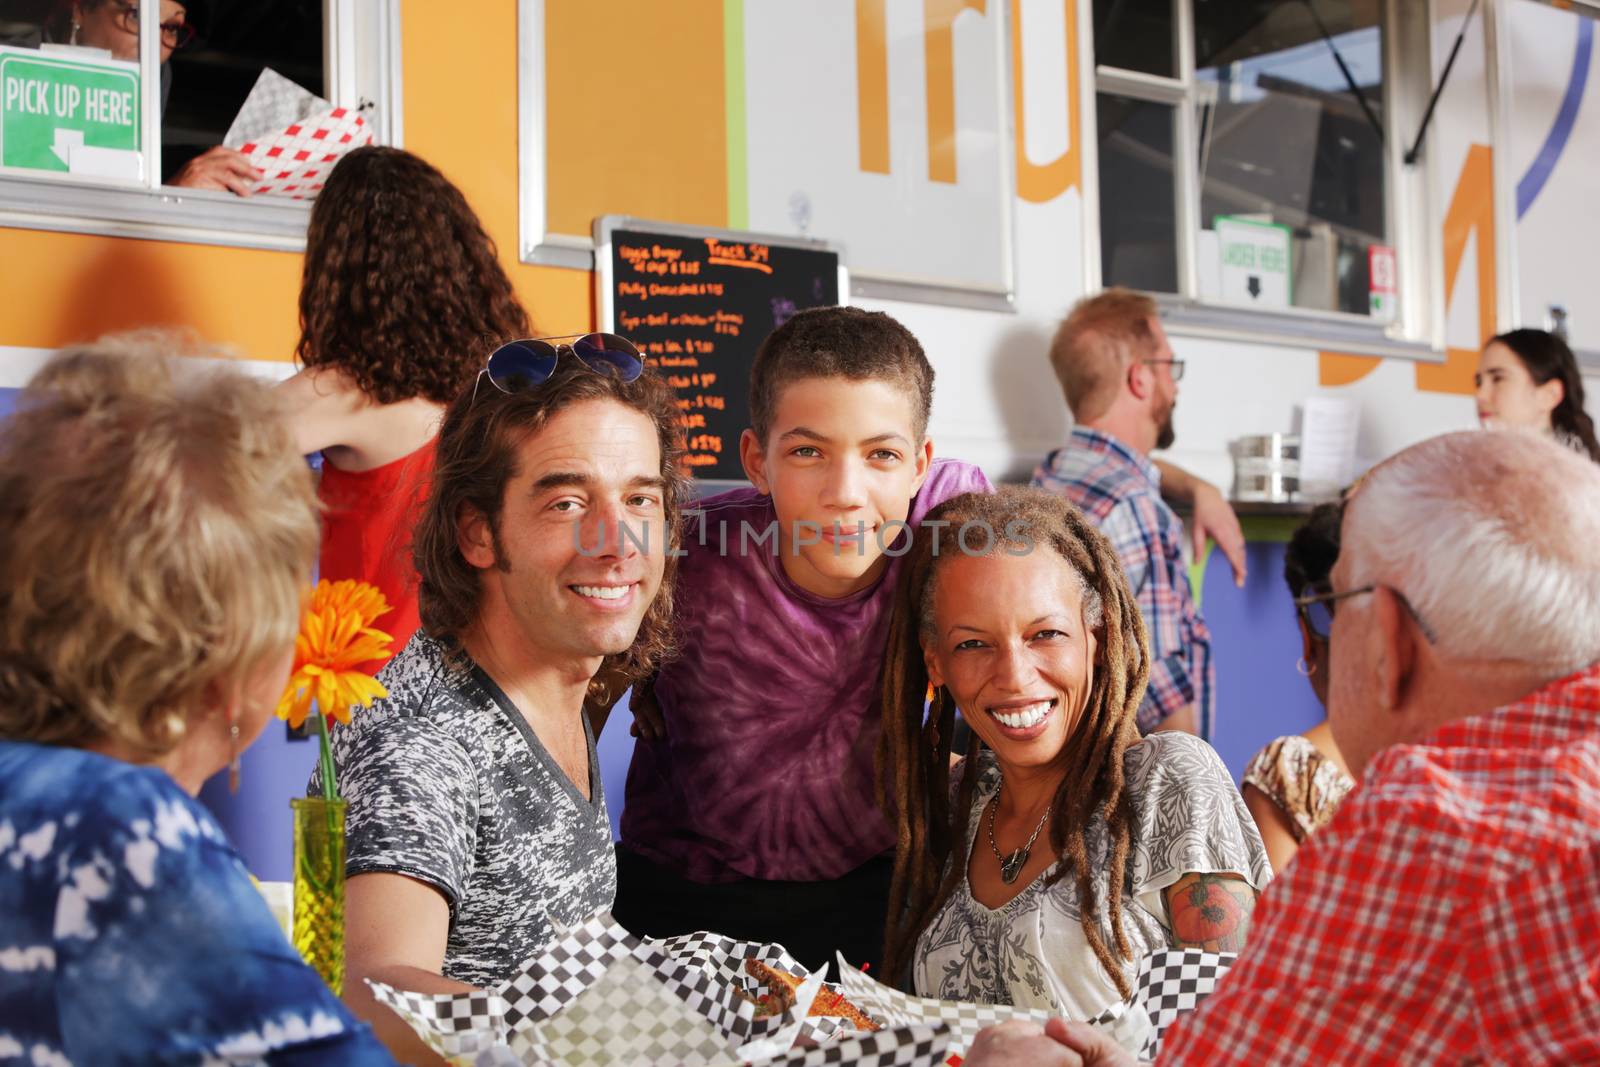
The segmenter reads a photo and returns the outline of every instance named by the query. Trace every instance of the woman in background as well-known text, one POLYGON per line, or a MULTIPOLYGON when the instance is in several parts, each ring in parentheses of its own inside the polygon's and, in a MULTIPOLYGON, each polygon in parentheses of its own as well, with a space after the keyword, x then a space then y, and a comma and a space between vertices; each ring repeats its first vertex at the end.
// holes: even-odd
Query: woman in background
MULTIPOLYGON (((1304 734, 1281 737, 1271 742, 1248 763, 1243 776, 1242 794, 1262 836, 1275 871, 1282 873, 1304 839, 1327 822, 1355 784, 1335 743, 1326 717, 1304 734)), ((1285 554, 1284 575, 1294 598, 1327 591, 1329 575, 1338 557, 1343 503, 1320 504, 1295 532, 1285 554)), ((1326 707, 1329 669, 1329 639, 1333 605, 1324 601, 1308 606, 1296 604, 1303 652, 1297 668, 1307 677, 1319 703, 1326 707)))
POLYGON ((289 944, 230 842, 194 796, 205 780, 232 763, 266 726, 286 683, 318 532, 313 484, 266 387, 238 374, 185 359, 162 359, 169 347, 128 341, 66 351, 38 373, 0 433, 0 745, 0 1061, 36 1063, 198 1063, 389 1064, 391 1058, 289 944))
MULTIPOLYGON (((49 39, 83 47, 104 49, 117 59, 136 63, 139 59, 139 5, 132 0, 63 0, 45 28, 49 39)), ((214 145, 185 164, 165 184, 172 186, 230 192, 248 197, 261 175, 241 152, 223 145, 214 145)), ((193 38, 195 17, 203 0, 161 0, 153 6, 160 12, 159 47, 161 106, 164 115, 172 84, 171 69, 168 62, 173 52, 186 46, 193 38)))
POLYGON ((1496 336, 1485 345, 1475 377, 1477 412, 1481 425, 1526 427, 1549 434, 1600 463, 1600 446, 1591 417, 1586 412, 1582 377, 1571 349, 1558 335, 1538 329, 1520 329, 1496 336))
POLYGON ((394 609, 376 623, 401 649, 419 624, 409 545, 413 517, 432 469, 434 440, 444 408, 478 373, 489 353, 503 341, 529 336, 533 332, 483 227, 459 190, 429 163, 400 149, 364 146, 339 161, 315 202, 309 224, 300 299, 301 336, 296 353, 304 368, 278 387, 302 453, 323 453, 320 493, 325 509, 320 578, 365 580, 380 588, 394 609))

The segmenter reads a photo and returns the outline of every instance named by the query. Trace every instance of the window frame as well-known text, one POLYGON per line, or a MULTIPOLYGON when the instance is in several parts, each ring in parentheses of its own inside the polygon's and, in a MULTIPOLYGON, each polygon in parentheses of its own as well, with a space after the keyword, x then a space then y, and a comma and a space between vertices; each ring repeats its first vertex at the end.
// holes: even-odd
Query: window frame
MULTIPOLYGON (((1496 312, 1497 332, 1502 333, 1524 326, 1546 329, 1546 322, 1524 322, 1521 280, 1520 239, 1516 206, 1516 180, 1511 171, 1512 101, 1514 89, 1514 70, 1510 52, 1510 4, 1504 0, 1486 0, 1483 6, 1487 78, 1488 110, 1493 167, 1497 302, 1496 312)), ((1600 25, 1600 0, 1530 0, 1581 18, 1588 18, 1600 25)), ((1581 372, 1587 376, 1600 375, 1600 349, 1572 347, 1581 372)))
POLYGON ((1391 324, 1344 312, 1297 308, 1253 309, 1201 299, 1199 292, 1200 177, 1198 168, 1193 0, 1172 0, 1177 75, 1171 78, 1095 64, 1092 0, 1079 0, 1080 39, 1088 42, 1088 62, 1081 64, 1083 110, 1084 273, 1086 292, 1103 287, 1098 121, 1098 96, 1108 93, 1174 108, 1174 184, 1178 293, 1149 293, 1159 304, 1165 329, 1175 335, 1441 362, 1445 358, 1442 227, 1436 196, 1434 153, 1425 150, 1415 165, 1405 166, 1403 139, 1418 128, 1431 91, 1434 0, 1381 0, 1380 15, 1383 37, 1385 141, 1385 213, 1397 267, 1398 313, 1391 324), (1429 64, 1415 63, 1417 55, 1430 56, 1429 64))
MULTIPOLYGON (((245 201, 230 193, 161 186, 160 93, 145 92, 141 118, 145 176, 141 185, 90 179, 37 178, 7 173, 0 176, 0 227, 78 233, 247 248, 303 251, 311 202, 266 197, 245 201)), ((378 144, 402 145, 400 0, 323 0, 325 92, 334 103, 370 100, 378 107, 372 119, 378 144)), ((140 85, 159 86, 159 0, 140 0, 140 85)))
POLYGON ((545 0, 518 0, 517 12, 518 187, 519 191, 519 261, 525 264, 589 271, 596 269, 596 252, 592 236, 552 233, 548 224, 546 167, 547 143, 545 44, 545 0))

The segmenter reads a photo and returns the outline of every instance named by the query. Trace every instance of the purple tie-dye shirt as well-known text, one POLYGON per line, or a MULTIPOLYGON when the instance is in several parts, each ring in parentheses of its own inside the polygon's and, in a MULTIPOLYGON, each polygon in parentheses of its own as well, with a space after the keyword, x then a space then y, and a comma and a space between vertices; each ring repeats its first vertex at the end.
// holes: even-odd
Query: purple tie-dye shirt
MULTIPOLYGON (((844 599, 822 598, 798 588, 784 571, 772 538, 759 547, 753 538, 777 519, 770 499, 749 488, 706 497, 689 520, 675 596, 682 655, 661 669, 654 687, 667 726, 665 740, 637 743, 628 779, 621 831, 624 846, 693 880, 708 884, 747 878, 814 882, 837 878, 894 846, 894 834, 875 802, 875 752, 879 731, 881 670, 899 563, 894 557, 876 584, 844 599), (741 523, 753 531, 741 553, 741 523)), ((981 471, 965 463, 936 459, 907 516, 914 525, 939 503, 965 492, 993 490, 981 471)))

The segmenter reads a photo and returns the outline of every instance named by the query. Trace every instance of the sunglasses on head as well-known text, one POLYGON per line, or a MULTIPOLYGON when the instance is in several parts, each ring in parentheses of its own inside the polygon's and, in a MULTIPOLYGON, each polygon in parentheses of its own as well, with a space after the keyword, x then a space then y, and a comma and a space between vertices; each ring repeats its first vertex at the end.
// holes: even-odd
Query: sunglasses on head
POLYGON ((643 359, 635 345, 621 336, 608 333, 580 334, 510 341, 500 346, 491 354, 474 387, 474 402, 483 377, 487 377, 491 384, 504 393, 513 394, 533 389, 547 381, 554 373, 562 355, 569 352, 595 373, 611 375, 624 382, 635 381, 643 371, 643 359))

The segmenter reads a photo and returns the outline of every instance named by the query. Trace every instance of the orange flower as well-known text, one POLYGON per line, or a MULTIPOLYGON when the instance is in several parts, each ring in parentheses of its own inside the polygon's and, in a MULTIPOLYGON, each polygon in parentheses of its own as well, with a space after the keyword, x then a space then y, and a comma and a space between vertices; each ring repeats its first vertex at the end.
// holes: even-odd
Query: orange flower
POLYGON ((372 584, 350 580, 332 582, 325 580, 318 582, 311 595, 309 610, 316 613, 331 609, 341 614, 352 614, 360 617, 362 627, 370 627, 375 619, 391 610, 382 592, 372 584))
POLYGON ((369 707, 373 699, 386 696, 388 691, 371 676, 355 669, 362 664, 389 659, 392 636, 370 627, 373 620, 391 609, 380 591, 369 584, 347 580, 335 583, 324 580, 317 584, 302 615, 301 630, 296 639, 293 673, 277 708, 277 716, 297 728, 305 722, 314 701, 331 724, 334 719, 349 724, 352 707, 369 707))

